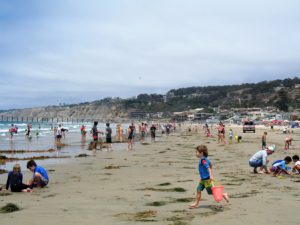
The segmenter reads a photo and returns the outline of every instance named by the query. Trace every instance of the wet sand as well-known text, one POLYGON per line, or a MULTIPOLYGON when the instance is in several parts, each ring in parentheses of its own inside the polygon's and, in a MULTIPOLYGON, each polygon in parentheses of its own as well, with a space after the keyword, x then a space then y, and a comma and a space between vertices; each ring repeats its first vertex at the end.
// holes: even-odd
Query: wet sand
MULTIPOLYGON (((184 132, 174 134, 157 142, 146 145, 135 145, 133 151, 115 151, 111 152, 99 151, 95 157, 77 158, 71 159, 68 164, 50 165, 46 167, 49 172, 50 180, 49 187, 29 193, 20 193, 0 192, 0 208, 8 203, 14 203, 21 207, 20 211, 1 215, 1 224, 89 224, 187 224, 255 224, 259 223, 276 225, 289 224, 299 224, 300 194, 300 175, 281 179, 267 175, 254 175, 248 164, 249 158, 260 148, 263 129, 254 133, 243 134, 243 143, 223 146, 216 143, 216 138, 205 138, 201 129, 200 133, 184 132), (205 143, 209 149, 209 158, 213 164, 214 178, 224 185, 231 198, 229 204, 224 202, 218 203, 214 202, 213 197, 204 193, 199 209, 190 210, 187 205, 193 201, 199 178, 197 167, 198 160, 195 156, 194 146, 205 143)), ((285 137, 280 131, 268 132, 267 143, 278 144, 277 152, 270 157, 271 162, 289 155, 300 154, 300 133, 298 129, 294 135, 294 147, 287 152, 283 150, 283 141, 285 137)), ((27 170, 24 175, 26 180, 31 177, 27 170)), ((234 128, 237 134, 241 134, 241 128, 234 128)))

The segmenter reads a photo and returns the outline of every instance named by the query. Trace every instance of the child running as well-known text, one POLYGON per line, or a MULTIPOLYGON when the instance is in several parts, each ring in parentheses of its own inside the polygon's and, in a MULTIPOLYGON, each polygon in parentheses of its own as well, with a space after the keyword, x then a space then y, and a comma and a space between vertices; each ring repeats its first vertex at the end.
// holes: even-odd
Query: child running
MULTIPOLYGON (((213 179, 212 170, 212 165, 210 161, 207 157, 208 157, 208 150, 206 146, 205 145, 201 145, 196 148, 196 157, 199 158, 198 170, 201 178, 200 182, 197 188, 197 193, 196 198, 194 203, 188 206, 192 209, 198 208, 199 207, 199 203, 201 199, 201 192, 205 189, 210 196, 212 193, 212 189, 211 189, 213 185, 212 183, 213 179)), ((229 198, 227 193, 223 193, 223 198, 227 201, 225 202, 229 202, 229 198)))

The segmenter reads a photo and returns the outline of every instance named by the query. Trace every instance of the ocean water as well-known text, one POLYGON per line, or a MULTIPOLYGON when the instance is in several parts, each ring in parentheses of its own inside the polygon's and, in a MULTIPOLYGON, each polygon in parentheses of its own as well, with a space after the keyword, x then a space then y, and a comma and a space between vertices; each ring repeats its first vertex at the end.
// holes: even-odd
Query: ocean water
MULTIPOLYGON (((14 123, 18 128, 18 133, 11 138, 9 131, 12 123, 6 122, 0 122, 0 148, 1 152, 0 154, 10 158, 29 158, 35 156, 49 156, 51 157, 56 156, 60 157, 61 156, 73 157, 82 153, 87 153, 88 146, 92 138, 90 131, 93 125, 92 123, 85 123, 87 133, 85 138, 82 138, 80 129, 83 123, 78 124, 72 123, 60 123, 65 128, 69 130, 61 141, 61 143, 66 144, 66 146, 59 148, 56 144, 54 137, 53 127, 57 126, 57 124, 45 123, 32 123, 31 138, 29 138, 24 134, 28 124, 23 123, 14 123), (26 153, 16 153, 18 154, 4 153, 10 150, 22 150, 26 153), (54 148, 55 152, 28 152, 35 150, 48 150, 54 148)), ((17 163, 21 164, 22 170, 26 169, 27 160, 18 160, 10 162, 0 164, 0 169, 7 170, 11 170, 14 164, 17 163)), ((67 162, 67 159, 54 158, 56 159, 35 160, 42 165, 61 163, 67 162)), ((119 144, 113 144, 113 150, 119 150, 126 149, 127 145, 124 143, 119 144)), ((105 132, 106 125, 98 123, 98 130, 105 132)), ((112 132, 114 137, 116 133, 116 124, 111 124, 112 132)), ((122 124, 124 135, 127 131, 128 124, 122 124)), ((101 139, 105 140, 105 135, 100 135, 101 139)), ((6 174, 0 175, 0 176, 1 177, 6 176, 6 174)))

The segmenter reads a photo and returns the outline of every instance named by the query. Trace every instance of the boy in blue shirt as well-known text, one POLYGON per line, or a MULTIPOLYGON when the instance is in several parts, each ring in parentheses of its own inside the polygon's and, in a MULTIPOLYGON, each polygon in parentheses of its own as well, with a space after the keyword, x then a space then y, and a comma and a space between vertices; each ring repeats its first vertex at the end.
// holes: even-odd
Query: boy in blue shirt
POLYGON ((288 156, 283 159, 285 160, 278 160, 273 163, 271 168, 270 171, 274 176, 278 176, 282 174, 289 174, 289 173, 287 169, 286 165, 292 162, 292 158, 289 156, 288 156))
MULTIPOLYGON (((196 148, 196 157, 199 158, 199 162, 198 169, 200 176, 201 179, 197 188, 197 193, 196 198, 194 203, 189 206, 189 207, 193 209, 199 207, 199 203, 201 199, 201 192, 205 189, 210 196, 212 193, 212 189, 211 189, 213 185, 212 183, 213 179, 212 170, 212 166, 210 160, 206 157, 208 157, 208 150, 206 146, 205 145, 201 145, 196 148)), ((225 202, 229 202, 229 198, 227 193, 223 193, 223 198, 227 201, 225 202)))
POLYGON ((37 166, 36 162, 33 160, 31 160, 27 162, 27 167, 32 173, 33 171, 33 178, 29 181, 29 185, 31 188, 36 187, 42 188, 46 186, 49 182, 49 178, 47 173, 45 169, 43 167, 39 166, 37 166))

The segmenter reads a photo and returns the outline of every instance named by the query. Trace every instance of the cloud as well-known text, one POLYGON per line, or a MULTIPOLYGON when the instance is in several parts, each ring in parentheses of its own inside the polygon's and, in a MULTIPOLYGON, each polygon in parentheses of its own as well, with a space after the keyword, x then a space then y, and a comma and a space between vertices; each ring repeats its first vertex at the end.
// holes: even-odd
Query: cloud
POLYGON ((299 76, 300 46, 300 32, 298 28, 300 24, 300 3, 296 1, 253 1, 222 0, 203 1, 189 0, 185 1, 167 0, 140 1, 136 0, 120 1, 98 1, 60 0, 44 1, 33 0, 25 1, 7 1, 0 2, 0 44, 0 64, 1 86, 0 95, 9 97, 7 93, 13 86, 14 99, 0 103, 0 109, 15 106, 28 106, 92 100, 108 96, 130 97, 139 93, 165 92, 172 88, 187 86, 210 85, 251 82, 289 77, 299 76), (18 96, 26 97, 26 102, 22 101, 18 96))

